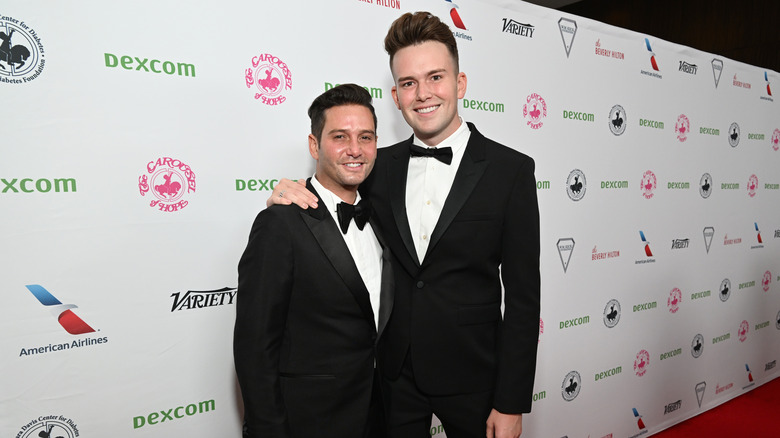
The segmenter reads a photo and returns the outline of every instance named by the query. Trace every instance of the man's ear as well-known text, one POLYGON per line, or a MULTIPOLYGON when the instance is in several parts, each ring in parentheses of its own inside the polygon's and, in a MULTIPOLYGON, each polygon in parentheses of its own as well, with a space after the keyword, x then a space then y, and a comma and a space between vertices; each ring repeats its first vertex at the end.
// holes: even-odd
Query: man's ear
POLYGON ((312 134, 309 134, 308 139, 309 149, 310 155, 316 160, 320 159, 319 158, 319 148, 316 137, 312 134))
POLYGON ((397 87, 394 85, 391 89, 391 94, 394 102, 398 110, 399 109, 400 111, 400 106, 397 94, 397 87))

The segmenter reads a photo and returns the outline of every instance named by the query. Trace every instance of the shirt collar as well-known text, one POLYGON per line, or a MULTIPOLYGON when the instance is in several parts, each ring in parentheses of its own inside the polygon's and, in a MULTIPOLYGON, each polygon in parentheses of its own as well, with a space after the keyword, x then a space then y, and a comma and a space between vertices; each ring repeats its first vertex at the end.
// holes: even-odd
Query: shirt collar
MULTIPOLYGON (((463 119, 459 117, 460 125, 454 133, 433 147, 451 147, 453 151, 453 155, 458 153, 461 149, 465 147, 468 141, 470 134, 467 123, 463 121, 463 119)), ((413 136, 412 142, 416 145, 427 148, 432 147, 423 143, 415 136, 413 136)))
MULTIPOLYGON (((345 202, 340 198, 329 190, 326 189, 317 179, 315 174, 311 179, 312 185, 319 195, 322 201, 325 205, 328 211, 333 215, 337 212, 337 205, 341 202, 345 202)), ((355 204, 357 204, 361 199, 360 193, 358 192, 356 197, 355 204)))

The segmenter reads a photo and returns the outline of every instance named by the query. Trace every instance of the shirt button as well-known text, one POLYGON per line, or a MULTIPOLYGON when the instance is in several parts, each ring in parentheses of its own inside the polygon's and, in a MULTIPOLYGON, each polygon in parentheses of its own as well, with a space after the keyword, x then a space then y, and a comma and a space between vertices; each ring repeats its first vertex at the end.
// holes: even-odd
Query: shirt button
POLYGON ((423 240, 427 240, 428 235, 427 237, 427 235, 423 235, 422 238, 423 240))
POLYGON ((422 289, 424 286, 424 282, 422 281, 418 281, 416 285, 418 289, 422 289))

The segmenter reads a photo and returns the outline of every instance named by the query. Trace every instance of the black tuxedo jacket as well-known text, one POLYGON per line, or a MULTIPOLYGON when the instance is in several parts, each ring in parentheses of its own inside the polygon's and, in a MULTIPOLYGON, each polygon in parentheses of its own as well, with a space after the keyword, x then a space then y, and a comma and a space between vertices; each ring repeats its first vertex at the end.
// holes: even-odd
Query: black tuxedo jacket
MULTIPOLYGON (((246 428, 249 436, 259 438, 282 437, 362 437, 367 420, 375 368, 375 350, 377 339, 383 335, 392 307, 393 277, 388 249, 384 246, 379 322, 377 331, 368 293, 339 229, 322 201, 318 208, 304 210, 294 206, 275 205, 260 212, 253 225, 247 247, 240 261, 234 340, 235 365, 244 403, 246 428)), ((308 189, 316 194, 309 181, 308 189)))
POLYGON ((495 390, 494 408, 504 413, 530 412, 536 361, 540 313, 539 220, 533 159, 486 138, 469 122, 470 138, 454 181, 430 240, 429 247, 422 263, 417 258, 406 213, 405 198, 410 139, 380 150, 374 170, 361 189, 372 201, 381 230, 393 256, 396 285, 393 314, 380 342, 379 355, 380 370, 392 381, 398 376, 406 354, 410 352, 416 383, 421 390, 432 395, 446 395, 495 390), (504 313, 502 319, 502 279, 504 290, 504 313))

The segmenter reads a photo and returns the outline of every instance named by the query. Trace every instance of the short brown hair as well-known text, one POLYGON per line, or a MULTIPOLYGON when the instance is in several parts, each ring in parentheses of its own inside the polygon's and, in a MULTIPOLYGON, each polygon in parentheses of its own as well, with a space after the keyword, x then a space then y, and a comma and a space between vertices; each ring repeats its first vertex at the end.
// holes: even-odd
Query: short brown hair
POLYGON ((437 17, 428 12, 419 11, 414 13, 405 13, 393 22, 387 34, 384 42, 385 48, 390 57, 390 65, 392 69, 392 62, 397 51, 406 47, 421 44, 428 41, 442 42, 447 48, 454 61, 456 71, 459 71, 459 60, 457 44, 450 28, 437 17))
POLYGON ((350 83, 337 86, 326 91, 315 99, 308 110, 308 114, 311 121, 311 132, 316 138, 319 145, 321 138, 325 123, 325 113, 327 109, 337 106, 348 105, 358 105, 363 106, 370 110, 373 118, 374 128, 376 131, 377 120, 370 93, 363 87, 350 83))

